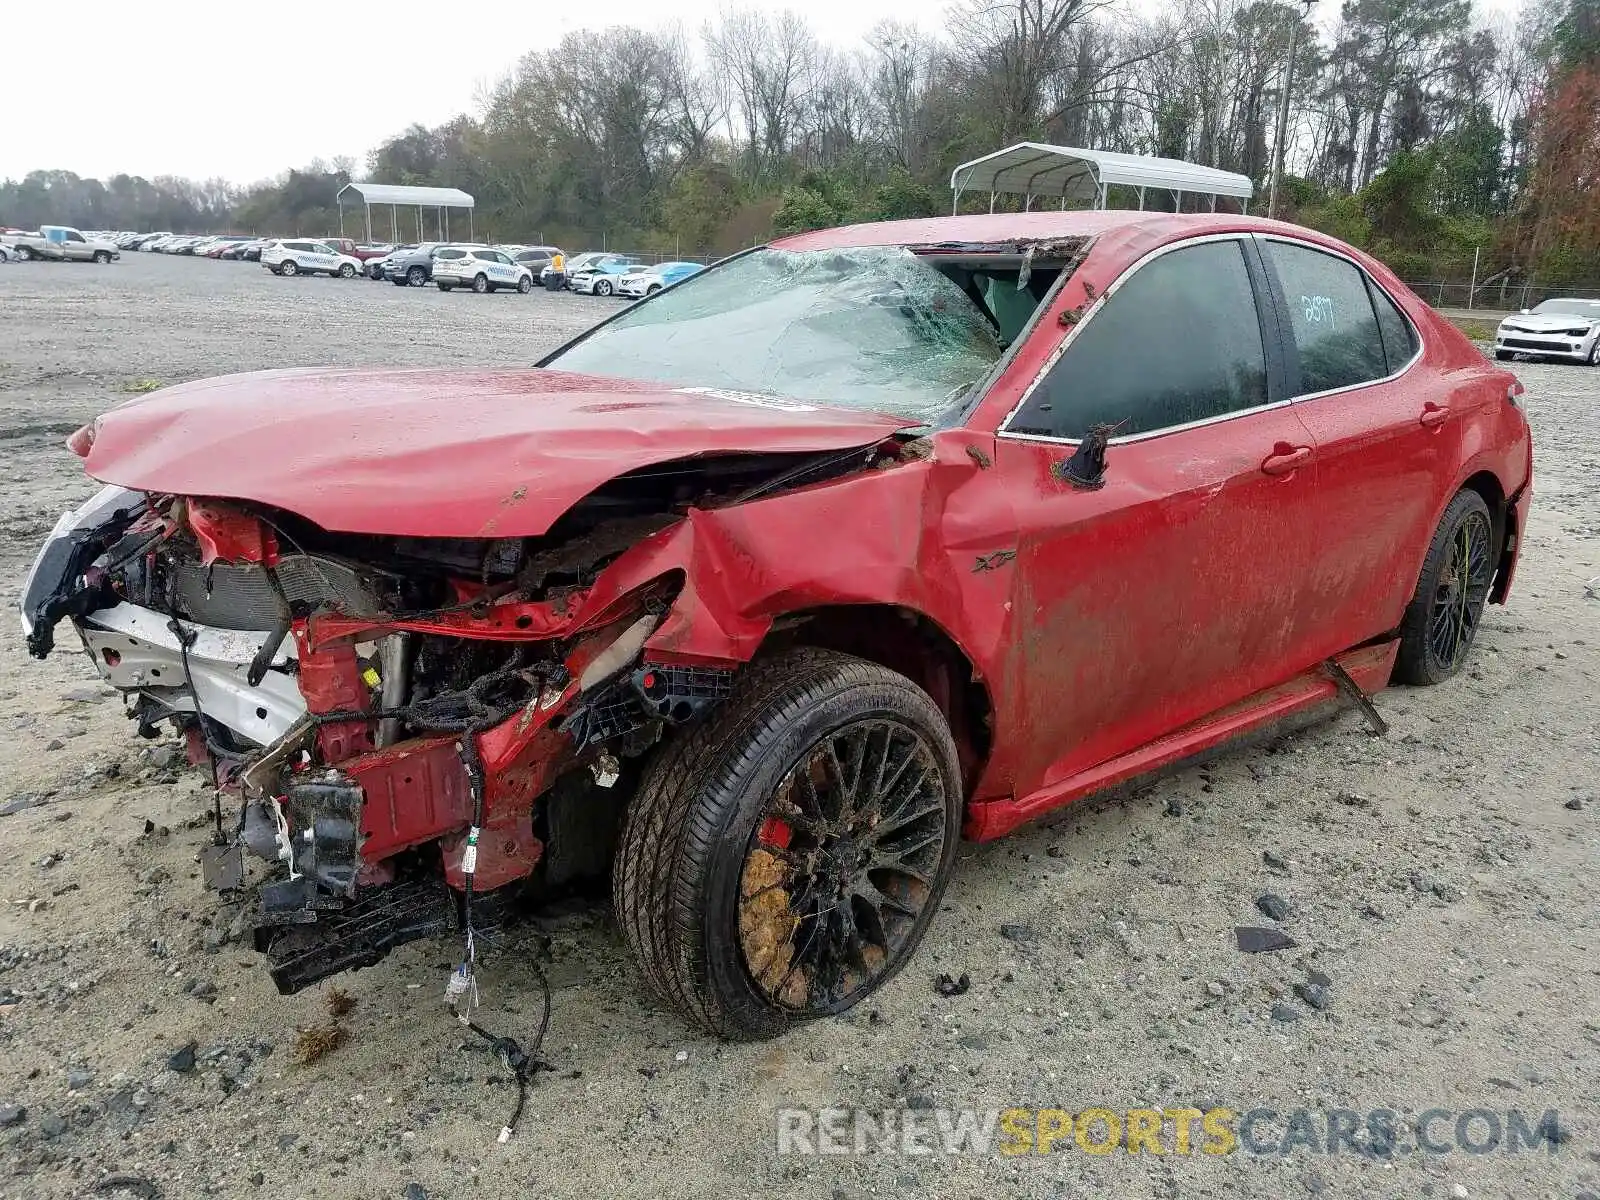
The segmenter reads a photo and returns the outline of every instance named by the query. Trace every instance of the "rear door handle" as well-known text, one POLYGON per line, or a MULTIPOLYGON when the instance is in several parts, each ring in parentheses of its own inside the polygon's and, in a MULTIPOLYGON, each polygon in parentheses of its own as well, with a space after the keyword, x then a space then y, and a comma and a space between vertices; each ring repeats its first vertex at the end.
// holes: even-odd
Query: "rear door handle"
POLYGON ((1308 446, 1294 446, 1279 442, 1272 453, 1262 462, 1261 469, 1265 474, 1276 476, 1286 475, 1307 463, 1312 456, 1312 448, 1308 446))
POLYGON ((1450 412, 1449 407, 1436 404, 1429 400, 1424 406, 1419 418, 1420 424, 1427 428, 1436 428, 1440 426, 1448 419, 1450 412))

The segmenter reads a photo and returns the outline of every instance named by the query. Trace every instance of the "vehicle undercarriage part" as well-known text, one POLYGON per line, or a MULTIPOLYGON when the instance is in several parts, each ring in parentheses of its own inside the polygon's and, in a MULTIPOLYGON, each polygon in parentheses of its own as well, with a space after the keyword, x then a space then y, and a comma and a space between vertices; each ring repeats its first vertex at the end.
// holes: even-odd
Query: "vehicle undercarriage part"
POLYGON ((1385 737, 1390 729, 1387 721, 1379 712, 1371 699, 1343 666, 1332 658, 1321 663, 1323 670, 1337 685, 1342 693, 1352 700, 1361 711, 1375 737, 1385 737))

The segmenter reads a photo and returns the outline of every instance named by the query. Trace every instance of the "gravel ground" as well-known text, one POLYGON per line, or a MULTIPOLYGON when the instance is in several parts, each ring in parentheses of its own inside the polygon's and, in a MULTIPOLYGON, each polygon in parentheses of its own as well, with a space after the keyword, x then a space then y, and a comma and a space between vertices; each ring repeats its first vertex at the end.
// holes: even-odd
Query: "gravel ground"
MULTIPOLYGON (((311 1066, 294 1062, 295 1031, 326 1021, 331 984, 282 999, 197 874, 208 798, 197 773, 176 766, 176 747, 141 742, 77 653, 28 662, 14 621, 0 627, 0 856, 0 1196, 118 1195, 117 1176, 150 1180, 166 1195, 350 1197, 563 1196, 1395 1196, 1563 1198, 1600 1194, 1600 969, 1597 903, 1600 602, 1582 584, 1600 573, 1600 371, 1521 365, 1537 443, 1537 497, 1512 605, 1489 611, 1471 671, 1442 688, 1383 693, 1391 736, 1377 741, 1352 716, 1168 779, 1132 798, 1079 805, 1064 822, 965 852, 943 913, 912 966, 862 1011, 762 1045, 724 1045, 698 1036, 646 996, 605 910, 570 911, 502 941, 483 970, 486 1026, 526 1038, 540 1010, 529 959, 542 955, 555 992, 552 1028, 521 1132, 508 1146, 494 1140, 515 1096, 505 1070, 439 1004, 452 948, 417 944, 336 983, 354 999, 347 1043, 311 1066), (1283 1157, 1064 1153, 804 1158, 775 1153, 773 1112, 780 1107, 1140 1107, 1294 1108, 1558 1112, 1566 1139, 1554 1153, 1397 1153, 1391 1162, 1298 1149, 1283 1157), (1235 924, 1273 925, 1255 907, 1263 892, 1282 897, 1296 950, 1245 956, 1233 946, 1235 924), (965 995, 940 996, 938 973, 971 976, 965 995)), ((577 296, 445 295, 355 281, 275 278, 254 266, 132 254, 111 267, 29 264, 0 269, 0 450, 12 500, 0 522, 0 597, 13 606, 25 563, 62 508, 91 491, 61 436, 130 391, 216 373, 282 365, 525 363, 611 308, 577 296)))

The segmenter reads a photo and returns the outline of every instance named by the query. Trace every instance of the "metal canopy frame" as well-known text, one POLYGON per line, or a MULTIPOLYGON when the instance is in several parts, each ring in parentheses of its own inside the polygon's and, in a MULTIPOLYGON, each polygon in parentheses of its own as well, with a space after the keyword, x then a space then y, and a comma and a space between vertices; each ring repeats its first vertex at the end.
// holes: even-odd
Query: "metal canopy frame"
POLYGON ((474 197, 460 189, 352 182, 340 188, 336 194, 340 220, 340 236, 345 237, 343 195, 351 190, 361 197, 365 211, 365 241, 372 242, 372 205, 389 206, 391 211, 391 243, 398 243, 398 208, 403 207, 415 208, 418 243, 424 240, 424 209, 434 209, 440 241, 449 241, 448 213, 452 209, 467 209, 469 217, 469 240, 475 240, 474 197))
POLYGON ((963 193, 989 191, 991 213, 999 194, 1024 195, 1024 211, 1030 210, 1035 197, 1059 199, 1059 207, 1065 209, 1069 200, 1084 202, 1097 209, 1106 209, 1110 185, 1122 185, 1138 189, 1140 210, 1144 209, 1147 189, 1166 190, 1174 197, 1176 211, 1181 211, 1185 192, 1210 196, 1210 209, 1215 212, 1218 195, 1238 198, 1245 213, 1253 193, 1253 182, 1243 175, 1181 160, 1030 142, 1023 142, 958 165, 951 173, 952 215, 957 214, 963 193))

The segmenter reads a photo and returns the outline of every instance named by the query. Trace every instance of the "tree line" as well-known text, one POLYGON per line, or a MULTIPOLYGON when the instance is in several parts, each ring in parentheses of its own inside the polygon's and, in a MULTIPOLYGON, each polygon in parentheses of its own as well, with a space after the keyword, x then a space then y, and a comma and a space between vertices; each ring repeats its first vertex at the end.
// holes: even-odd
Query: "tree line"
MULTIPOLYGON (((1485 274, 1552 283, 1600 279, 1600 206, 1593 202, 1600 152, 1600 0, 1529 0, 1515 20, 1486 21, 1469 0, 1346 0, 1331 30, 1311 27, 1304 4, 1264 0, 1184 0, 1147 12, 1121 0, 963 0, 937 34, 888 21, 854 47, 831 46, 796 12, 730 11, 700 31, 623 28, 570 33, 552 50, 531 52, 481 97, 478 109, 433 128, 410 126, 371 152, 364 175, 378 182, 462 187, 477 196, 477 229, 496 238, 686 254, 727 252, 780 233, 842 222, 948 212, 948 173, 960 162, 1023 139, 1181 158, 1250 175, 1263 208, 1290 45, 1295 46, 1280 212, 1375 251, 1410 279, 1460 274, 1477 253, 1485 274)), ((325 234, 339 228, 333 193, 355 173, 354 162, 319 163, 252 186, 118 176, 104 182, 46 170, 0 185, 0 223, 325 234)))

